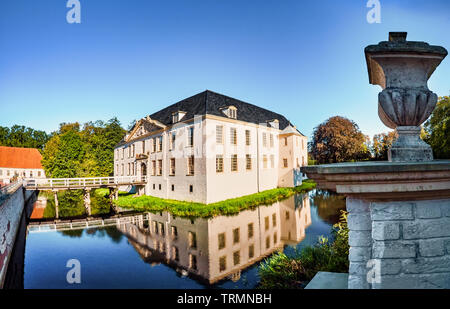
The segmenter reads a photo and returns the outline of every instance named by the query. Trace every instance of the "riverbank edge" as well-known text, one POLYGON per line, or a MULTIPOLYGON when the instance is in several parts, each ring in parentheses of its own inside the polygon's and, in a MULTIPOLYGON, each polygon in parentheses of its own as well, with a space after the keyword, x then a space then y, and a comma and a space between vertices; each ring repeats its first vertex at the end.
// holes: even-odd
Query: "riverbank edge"
MULTIPOLYGON (((157 212, 167 211, 176 216, 181 217, 208 218, 221 215, 234 215, 244 210, 250 209, 254 209, 259 206, 264 205, 270 205, 278 201, 286 199, 295 194, 308 192, 316 187, 316 183, 311 180, 304 180, 302 185, 296 187, 278 188, 267 190, 257 193, 240 197, 209 204, 190 202, 159 198, 151 196, 136 196, 129 194, 120 193, 117 200, 113 201, 114 205, 122 208, 140 211, 157 212)), ((98 195, 103 193, 98 190, 98 195)))

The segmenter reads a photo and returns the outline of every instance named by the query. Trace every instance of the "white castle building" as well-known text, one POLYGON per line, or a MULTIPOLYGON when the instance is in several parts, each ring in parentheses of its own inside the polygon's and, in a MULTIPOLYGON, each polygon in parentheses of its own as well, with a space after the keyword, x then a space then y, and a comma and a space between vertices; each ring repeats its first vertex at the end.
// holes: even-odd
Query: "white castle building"
POLYGON ((307 138, 296 129, 284 116, 236 99, 207 90, 163 109, 138 121, 115 148, 114 157, 114 176, 147 176, 146 185, 138 188, 139 193, 164 198, 207 203, 211 203, 279 187, 293 187, 301 184, 300 166, 307 165, 307 138))

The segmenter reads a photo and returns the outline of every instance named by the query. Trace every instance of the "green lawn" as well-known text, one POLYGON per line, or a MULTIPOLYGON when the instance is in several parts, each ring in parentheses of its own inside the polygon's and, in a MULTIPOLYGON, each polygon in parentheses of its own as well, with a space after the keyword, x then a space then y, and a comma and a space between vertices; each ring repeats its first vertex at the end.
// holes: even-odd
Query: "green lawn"
MULTIPOLYGON (((305 180, 302 185, 294 188, 277 188, 237 198, 230 199, 210 204, 198 203, 159 198, 151 196, 143 196, 137 197, 130 194, 119 193, 119 199, 114 201, 114 204, 122 208, 127 208, 142 211, 156 212, 167 211, 176 216, 183 217, 212 217, 220 215, 229 215, 238 214, 241 210, 252 209, 261 205, 271 205, 277 201, 285 199, 297 193, 306 192, 316 187, 316 183, 311 180, 305 180)), ((103 193, 103 191, 97 190, 97 194, 103 193)))

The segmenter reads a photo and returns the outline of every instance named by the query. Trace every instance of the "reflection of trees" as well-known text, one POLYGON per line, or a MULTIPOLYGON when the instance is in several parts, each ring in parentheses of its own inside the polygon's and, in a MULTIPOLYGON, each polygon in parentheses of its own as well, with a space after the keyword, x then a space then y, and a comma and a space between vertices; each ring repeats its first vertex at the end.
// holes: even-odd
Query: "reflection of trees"
POLYGON ((83 230, 81 229, 79 230, 71 230, 61 231, 60 233, 65 236, 67 236, 73 238, 81 238, 83 233, 83 230))
POLYGON ((110 211, 110 201, 108 197, 97 195, 94 189, 92 192, 91 190, 91 211, 92 215, 103 214, 108 214, 110 211))
POLYGON ((104 229, 106 233, 111 239, 114 243, 119 243, 121 240, 123 236, 123 234, 114 226, 108 226, 110 227, 105 227, 104 229))
POLYGON ((324 190, 316 190, 315 194, 312 195, 312 204, 317 207, 319 217, 326 222, 333 224, 339 222, 340 210, 345 210, 346 208, 345 196, 336 194, 332 192, 324 190))

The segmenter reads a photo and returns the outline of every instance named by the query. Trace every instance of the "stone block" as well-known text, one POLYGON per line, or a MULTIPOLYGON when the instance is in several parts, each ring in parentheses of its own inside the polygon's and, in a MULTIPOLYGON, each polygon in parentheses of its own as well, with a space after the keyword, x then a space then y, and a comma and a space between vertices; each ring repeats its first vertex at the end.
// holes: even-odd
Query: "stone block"
POLYGON ((373 258, 416 258, 416 246, 413 242, 397 241, 375 241, 373 245, 373 249, 372 254, 373 258))
POLYGON ((440 273, 438 274, 427 274, 423 275, 415 274, 388 275, 381 276, 381 282, 372 284, 373 289, 427 289, 450 288, 450 273, 440 273))
POLYGON ((362 275, 349 275, 348 280, 348 288, 351 289, 370 289, 371 287, 367 280, 367 276, 366 275, 360 276, 362 275))
POLYGON ((418 201, 416 204, 416 218, 426 219, 431 218, 438 218, 442 216, 441 207, 442 201, 438 200, 433 200, 435 201, 418 201))
POLYGON ((402 260, 400 259, 381 259, 380 262, 380 274, 383 275, 389 275, 398 274, 401 272, 402 266, 402 260))
POLYGON ((450 200, 444 200, 444 201, 441 205, 441 211, 443 216, 450 217, 450 200))
POLYGON ((372 220, 377 221, 384 221, 405 220, 414 220, 413 207, 414 203, 410 202, 372 202, 370 208, 371 206, 371 216, 372 220))
POLYGON ((349 274, 352 275, 359 275, 363 276, 367 275, 368 270, 366 262, 350 262, 349 269, 349 274))
POLYGON ((446 240, 445 239, 444 244, 446 250, 446 253, 450 255, 450 240, 446 240))
POLYGON ((371 246, 372 242, 371 233, 371 231, 354 231, 350 230, 349 233, 349 244, 351 247, 354 246, 358 247, 360 246, 364 247, 371 246))
POLYGON ((371 246, 366 246, 368 247, 350 247, 349 252, 349 260, 352 262, 367 262, 370 258, 371 260, 371 254, 372 250, 371 246))
POLYGON ((369 213, 370 209, 370 202, 360 199, 352 198, 347 196, 346 201, 346 208, 349 213, 369 213))
POLYGON ((420 274, 424 274, 450 272, 450 256, 444 256, 440 257, 420 258, 404 260, 402 263, 403 273, 420 274))
POLYGON ((372 223, 372 238, 375 240, 395 240, 400 238, 400 224, 397 222, 391 222, 375 221, 373 222, 372 223))
POLYGON ((445 254, 445 252, 444 239, 431 239, 427 240, 420 240, 419 243, 419 252, 420 256, 425 257, 441 256, 445 254))
POLYGON ((450 237, 450 218, 446 218, 430 219, 424 219, 407 222, 402 222, 403 236, 404 239, 421 239, 443 237, 450 237))
POLYGON ((369 213, 365 213, 350 213, 348 216, 348 227, 350 230, 354 230, 363 231, 371 230, 372 226, 372 223, 371 218, 369 213))

